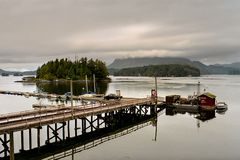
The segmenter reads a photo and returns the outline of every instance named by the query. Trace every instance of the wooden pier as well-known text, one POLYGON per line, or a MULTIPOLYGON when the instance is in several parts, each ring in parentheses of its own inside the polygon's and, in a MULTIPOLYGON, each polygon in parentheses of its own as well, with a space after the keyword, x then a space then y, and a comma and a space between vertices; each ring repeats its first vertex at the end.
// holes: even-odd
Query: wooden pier
POLYGON ((98 115, 99 114, 127 108, 134 106, 147 105, 151 105, 152 103, 151 99, 130 99, 124 100, 125 99, 118 101, 114 101, 102 104, 102 105, 94 107, 87 107, 89 108, 75 106, 71 107, 56 107, 25 111, 7 114, 0 115, 0 135, 6 133, 14 132, 19 131, 30 128, 35 128, 50 124, 58 123, 63 122, 74 119, 79 118, 90 116, 98 115))
MULTIPOLYGON (((3 147, 2 151, 0 147, 0 155, 3 154, 5 158, 9 155, 10 159, 13 160, 14 158, 14 132, 21 132, 21 150, 24 150, 24 131, 28 130, 29 140, 29 149, 33 148, 32 147, 32 134, 31 129, 37 129, 37 145, 38 149, 41 145, 40 142, 41 134, 40 130, 45 126, 47 127, 47 138, 46 143, 50 143, 51 140, 60 141, 64 141, 67 137, 71 137, 70 132, 70 121, 75 121, 74 132, 75 130, 75 136, 78 135, 78 129, 81 128, 83 134, 89 129, 92 131, 98 129, 102 123, 105 123, 105 128, 108 124, 109 116, 111 120, 111 116, 120 113, 125 113, 142 115, 151 114, 156 114, 156 105, 154 100, 150 98, 124 98, 120 100, 113 100, 105 101, 101 98, 95 97, 99 101, 99 105, 85 106, 59 106, 34 109, 20 112, 6 114, 0 115, 0 141, 3 147), (81 120, 81 127, 78 127, 78 120, 81 120), (62 138, 58 137, 61 129, 62 138), (50 131, 52 131, 52 137, 50 137, 50 131), (87 128, 87 121, 90 124, 87 128), (67 127, 67 131, 65 130, 65 126, 67 127)), ((28 96, 37 96, 34 94, 28 94, 28 96)), ((21 95, 27 95, 23 91, 21 95)), ((11 92, 10 94, 16 94, 18 93, 11 92)), ((8 92, 4 92, 5 95, 8 92)))

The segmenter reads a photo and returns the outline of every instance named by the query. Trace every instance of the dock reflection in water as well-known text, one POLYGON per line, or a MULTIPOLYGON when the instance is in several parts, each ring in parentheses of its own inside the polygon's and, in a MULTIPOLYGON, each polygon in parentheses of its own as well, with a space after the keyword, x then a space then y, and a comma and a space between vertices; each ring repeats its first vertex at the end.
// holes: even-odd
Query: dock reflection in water
MULTIPOLYGON (((47 142, 46 145, 28 150, 25 150, 15 154, 15 158, 21 160, 29 159, 31 160, 50 159, 54 160, 58 159, 62 159, 68 157, 72 159, 76 158, 75 154, 94 147, 111 140, 126 135, 150 125, 154 126, 156 128, 155 133, 155 141, 157 137, 157 123, 158 115, 163 114, 165 109, 165 116, 173 116, 177 114, 188 114, 193 115, 193 117, 197 119, 197 126, 200 127, 200 121, 204 122, 215 118, 215 111, 200 111, 196 109, 189 109, 165 108, 159 108, 157 114, 134 114, 126 112, 119 112, 115 113, 97 117, 98 118, 92 121, 96 124, 91 124, 87 127, 89 132, 84 132, 80 135, 76 135, 73 137, 67 137, 67 139, 62 141, 58 141, 51 143, 47 142), (101 119, 105 119, 102 122, 101 119), (98 126, 104 126, 102 127, 96 127, 98 126)), ((6 157, 2 159, 7 159, 10 157, 6 157)))

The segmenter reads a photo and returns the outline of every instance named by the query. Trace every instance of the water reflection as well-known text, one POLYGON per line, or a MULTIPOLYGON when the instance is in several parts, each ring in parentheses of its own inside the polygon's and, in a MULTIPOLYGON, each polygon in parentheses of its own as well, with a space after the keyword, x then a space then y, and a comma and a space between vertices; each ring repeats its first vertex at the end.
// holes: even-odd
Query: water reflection
MULTIPOLYGON (((52 94, 61 94, 61 95, 65 93, 70 91, 70 84, 69 82, 53 81, 55 82, 50 82, 42 83, 44 82, 38 83, 36 84, 37 88, 37 92, 46 92, 52 94)), ((85 82, 81 81, 74 81, 73 84, 73 94, 76 95, 80 95, 86 93, 86 86, 85 82)), ((96 93, 99 94, 105 94, 108 88, 108 83, 110 82, 102 81, 97 81, 96 84, 96 93)), ((94 91, 94 87, 93 82, 89 82, 88 84, 88 88, 89 92, 93 92, 94 91)))
MULTIPOLYGON (((215 114, 215 110, 207 111, 205 111, 197 109, 189 109, 173 108, 166 108, 166 115, 171 116, 173 116, 179 114, 184 114, 188 113, 189 115, 193 115, 196 119, 201 121, 203 122, 214 119, 216 117, 215 114)), ((198 120, 197 122, 197 126, 199 129, 200 125, 200 123, 198 120)))
POLYGON ((228 109, 229 108, 225 108, 223 109, 218 109, 216 112, 221 115, 224 115, 228 109))

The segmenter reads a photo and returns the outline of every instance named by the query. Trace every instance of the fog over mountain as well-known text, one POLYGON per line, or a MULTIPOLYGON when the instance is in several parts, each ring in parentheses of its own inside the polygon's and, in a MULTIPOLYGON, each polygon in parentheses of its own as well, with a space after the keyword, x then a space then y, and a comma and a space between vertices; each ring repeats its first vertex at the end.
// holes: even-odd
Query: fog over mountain
POLYGON ((116 58, 155 56, 166 57, 185 57, 192 60, 200 61, 207 64, 228 63, 239 61, 240 53, 240 0, 170 0, 133 0, 129 1, 117 0, 49 0, 0 0, 0 17, 1 21, 0 32, 0 68, 10 70, 14 69, 29 70, 33 70, 47 61, 52 59, 68 57, 72 59, 80 57, 98 58, 105 61, 109 64, 116 58))

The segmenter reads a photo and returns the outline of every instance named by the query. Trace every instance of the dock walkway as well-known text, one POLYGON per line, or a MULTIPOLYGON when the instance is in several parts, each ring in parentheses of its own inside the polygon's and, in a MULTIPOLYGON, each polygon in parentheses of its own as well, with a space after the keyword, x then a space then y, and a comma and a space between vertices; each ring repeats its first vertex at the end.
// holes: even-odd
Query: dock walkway
POLYGON ((106 103, 102 103, 101 105, 93 107, 81 107, 75 106, 71 107, 61 106, 49 108, 44 108, 38 109, 19 112, 0 115, 0 135, 6 133, 14 132, 19 131, 30 128, 35 128, 56 123, 66 122, 66 121, 74 119, 86 117, 92 115, 97 115, 103 113, 110 112, 116 110, 123 109, 134 106, 149 104, 151 104, 151 99, 144 98, 140 99, 134 98, 136 99, 123 99, 119 101, 110 101, 106 103))

